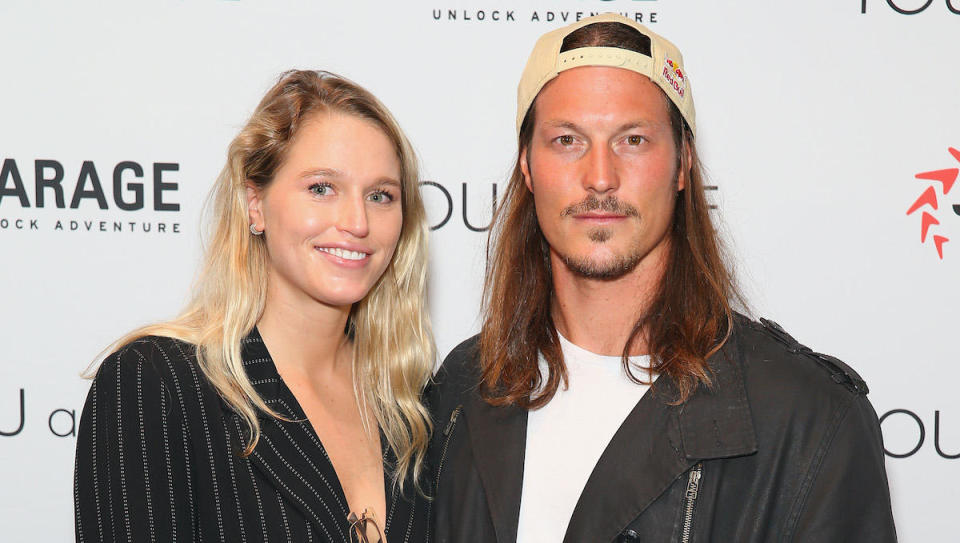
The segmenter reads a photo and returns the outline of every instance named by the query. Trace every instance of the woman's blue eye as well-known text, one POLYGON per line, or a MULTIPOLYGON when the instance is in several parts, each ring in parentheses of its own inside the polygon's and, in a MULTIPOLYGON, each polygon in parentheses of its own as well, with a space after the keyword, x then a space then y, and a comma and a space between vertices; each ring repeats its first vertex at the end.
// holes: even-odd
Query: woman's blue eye
POLYGON ((327 195, 331 187, 328 183, 319 183, 311 186, 309 190, 316 195, 321 196, 327 195))
POLYGON ((369 197, 371 201, 378 203, 387 203, 393 201, 393 196, 386 191, 381 190, 373 193, 369 197))

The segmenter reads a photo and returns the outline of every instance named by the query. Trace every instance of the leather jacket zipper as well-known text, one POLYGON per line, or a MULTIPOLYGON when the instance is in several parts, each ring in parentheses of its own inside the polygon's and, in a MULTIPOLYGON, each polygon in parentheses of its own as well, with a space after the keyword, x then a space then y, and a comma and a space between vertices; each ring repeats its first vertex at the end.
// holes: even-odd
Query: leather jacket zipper
POLYGON ((699 463, 690 470, 684 501, 684 512, 681 539, 681 543, 689 543, 692 533, 692 527, 694 507, 698 495, 700 483, 702 476, 702 463, 699 463))
POLYGON ((462 409, 462 405, 458 405, 451 414, 451 416, 442 433, 445 439, 437 469, 436 478, 436 485, 435 490, 439 485, 439 481, 445 457, 452 434, 454 428, 460 412, 462 409))
MULTIPOLYGON (((433 499, 436 499, 439 487, 439 483, 443 465, 453 430, 460 412, 462 409, 462 403, 454 409, 448 422, 442 432, 444 438, 444 442, 437 468, 436 473, 433 499)), ((430 529, 432 522, 432 511, 428 513, 427 540, 430 541, 430 529)), ((432 510, 432 501, 431 499, 430 504, 432 510)))
POLYGON ((462 404, 456 407, 452 414, 442 433, 445 439, 440 458, 437 468, 434 491, 436 493, 439 487, 439 483, 443 465, 453 430, 460 412, 462 409, 462 404))

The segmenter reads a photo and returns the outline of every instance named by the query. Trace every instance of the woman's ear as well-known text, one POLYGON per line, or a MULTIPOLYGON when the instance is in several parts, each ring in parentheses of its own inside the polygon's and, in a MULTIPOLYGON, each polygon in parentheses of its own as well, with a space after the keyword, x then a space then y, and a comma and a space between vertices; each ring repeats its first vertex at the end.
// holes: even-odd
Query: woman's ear
POLYGON ((246 186, 248 217, 249 223, 251 227, 261 232, 265 231, 265 223, 262 210, 262 202, 263 192, 261 188, 257 187, 254 183, 247 181, 246 186))

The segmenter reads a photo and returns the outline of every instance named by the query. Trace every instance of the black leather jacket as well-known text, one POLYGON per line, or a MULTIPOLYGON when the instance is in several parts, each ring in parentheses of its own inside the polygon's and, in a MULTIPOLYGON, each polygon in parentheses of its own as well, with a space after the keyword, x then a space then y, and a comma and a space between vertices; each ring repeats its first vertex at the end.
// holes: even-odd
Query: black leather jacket
MULTIPOLYGON (((837 359, 810 351, 769 320, 758 323, 738 315, 733 334, 722 350, 710 359, 715 390, 699 389, 685 404, 669 405, 676 392, 670 380, 661 377, 630 413, 598 461, 569 520, 564 542, 859 542, 882 543, 896 541, 878 419, 866 396, 867 387, 856 373, 837 359)), ((526 411, 515 407, 491 407, 477 395, 479 371, 474 337, 458 346, 447 358, 438 373, 429 399, 436 425, 429 458, 435 473, 435 500, 431 507, 432 540, 441 543, 515 543, 517 535, 525 447, 526 411)))

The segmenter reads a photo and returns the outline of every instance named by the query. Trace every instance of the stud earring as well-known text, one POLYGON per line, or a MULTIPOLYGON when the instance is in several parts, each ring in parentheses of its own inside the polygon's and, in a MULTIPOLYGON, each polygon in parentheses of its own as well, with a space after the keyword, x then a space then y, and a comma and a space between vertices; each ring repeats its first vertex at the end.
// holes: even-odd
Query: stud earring
POLYGON ((252 223, 249 225, 249 229, 252 235, 258 236, 263 234, 263 230, 257 230, 256 225, 252 223))

